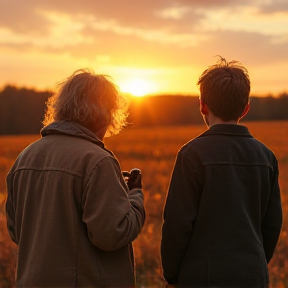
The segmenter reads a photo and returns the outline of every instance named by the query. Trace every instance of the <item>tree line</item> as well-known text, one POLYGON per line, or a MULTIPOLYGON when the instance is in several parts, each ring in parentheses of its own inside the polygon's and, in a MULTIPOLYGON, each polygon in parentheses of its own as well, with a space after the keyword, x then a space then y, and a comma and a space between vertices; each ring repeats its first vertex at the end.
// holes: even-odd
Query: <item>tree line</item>
MULTIPOLYGON (((7 85, 0 91, 0 135, 34 134, 38 134, 43 126, 42 122, 45 114, 47 100, 52 95, 52 91, 38 91, 31 89, 7 85)), ((128 124, 135 127, 152 126, 184 125, 199 124, 203 123, 199 110, 199 102, 198 97, 193 97, 178 95, 159 95, 155 96, 148 96, 141 98, 131 98, 129 109, 128 124)), ((250 111, 245 117, 245 121, 272 120, 281 120, 288 119, 288 93, 283 93, 276 97, 270 96, 262 97, 250 96, 251 106, 250 111)))

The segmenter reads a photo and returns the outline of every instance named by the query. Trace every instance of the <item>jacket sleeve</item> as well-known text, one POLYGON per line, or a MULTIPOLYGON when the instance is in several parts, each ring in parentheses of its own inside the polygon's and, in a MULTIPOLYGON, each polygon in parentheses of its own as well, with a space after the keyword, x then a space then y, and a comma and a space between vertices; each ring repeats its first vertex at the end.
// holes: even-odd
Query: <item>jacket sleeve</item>
POLYGON ((268 264, 273 255, 276 245, 278 241, 282 225, 282 211, 280 191, 279 187, 278 178, 279 173, 278 169, 278 165, 277 160, 273 170, 271 181, 271 190, 269 200, 264 218, 261 229, 262 229, 263 245, 267 262, 268 264))
POLYGON ((191 236, 193 232, 193 225, 196 218, 200 195, 196 177, 197 171, 193 170, 188 160, 183 155, 178 154, 172 175, 170 183, 164 211, 164 223, 162 229, 161 251, 162 265, 165 280, 170 284, 177 284, 180 267, 183 259, 191 236))
POLYGON ((111 157, 108 157, 101 160, 93 170, 87 183, 84 195, 82 220, 86 223, 88 236, 92 244, 103 250, 108 251, 116 250, 132 242, 138 235, 144 223, 145 215, 143 200, 143 194, 141 189, 134 189, 128 192, 128 188, 123 177, 117 160, 111 157))
POLYGON ((18 241, 16 235, 15 213, 12 196, 13 195, 12 190, 13 192, 13 180, 11 175, 9 173, 6 179, 7 189, 7 194, 8 194, 5 206, 6 213, 7 227, 10 237, 13 242, 18 245, 18 241))

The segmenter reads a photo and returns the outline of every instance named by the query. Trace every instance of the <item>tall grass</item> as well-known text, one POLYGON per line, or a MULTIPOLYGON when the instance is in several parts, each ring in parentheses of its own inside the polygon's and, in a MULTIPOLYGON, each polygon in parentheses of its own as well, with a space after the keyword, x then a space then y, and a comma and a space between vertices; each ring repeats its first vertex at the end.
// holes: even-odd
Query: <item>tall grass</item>
MULTIPOLYGON (((144 186, 145 204, 147 215, 146 222, 141 233, 134 243, 136 266, 137 287, 159 288, 163 286, 159 247, 161 235, 162 213, 171 174, 177 152, 183 144, 195 137, 206 129, 204 125, 194 126, 141 128, 127 128, 118 135, 105 140, 106 147, 113 151, 120 163, 123 170, 129 170, 137 166, 142 170, 144 186)), ((288 219, 288 121, 281 121, 277 122, 251 122, 245 123, 253 135, 273 150, 279 162, 280 178, 280 184, 284 214, 284 222, 280 239, 273 258, 269 265, 271 288, 279 288, 288 287, 288 219)), ((13 287, 13 277, 15 261, 15 247, 11 242, 7 234, 4 211, 4 204, 6 196, 5 185, 5 176, 13 162, 22 149, 40 137, 37 135, 30 136, 0 137, 0 239, 0 287, 13 287)))

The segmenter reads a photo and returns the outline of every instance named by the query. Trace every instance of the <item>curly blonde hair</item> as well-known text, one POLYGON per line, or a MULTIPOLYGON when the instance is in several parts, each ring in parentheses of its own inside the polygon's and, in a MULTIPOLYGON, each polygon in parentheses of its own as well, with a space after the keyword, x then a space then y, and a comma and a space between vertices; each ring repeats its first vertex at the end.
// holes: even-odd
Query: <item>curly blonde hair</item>
POLYGON ((128 104, 125 98, 118 92, 118 88, 112 81, 108 79, 111 76, 96 74, 91 70, 86 68, 75 71, 72 75, 62 82, 58 83, 58 92, 48 99, 46 112, 43 124, 46 126, 55 121, 64 121, 75 122, 93 131, 108 126, 107 131, 105 136, 108 137, 117 134, 126 124, 128 104))

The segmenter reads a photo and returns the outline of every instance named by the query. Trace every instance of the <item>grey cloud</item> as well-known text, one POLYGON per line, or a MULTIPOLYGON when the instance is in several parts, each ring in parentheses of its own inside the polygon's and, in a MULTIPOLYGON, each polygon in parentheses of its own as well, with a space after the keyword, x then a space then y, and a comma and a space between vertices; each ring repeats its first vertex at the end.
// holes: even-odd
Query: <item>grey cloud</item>
POLYGON ((241 6, 251 3, 249 4, 253 5, 253 1, 249 0, 176 0, 178 1, 174 1, 174 3, 179 3, 194 7, 207 7, 205 8, 211 7, 209 8, 218 7, 224 7, 228 6, 230 7, 233 5, 241 6))
POLYGON ((83 43, 76 45, 67 45, 59 47, 44 47, 34 46, 28 43, 22 44, 12 44, 0 45, 0 47, 11 49, 9 51, 22 52, 36 51, 59 55, 63 53, 68 54, 75 58, 87 59, 92 65, 99 65, 102 63, 97 63, 97 55, 105 55, 109 56, 112 65, 119 66, 126 66, 144 68, 157 68, 165 66, 169 66, 172 67, 185 65, 192 61, 199 61, 199 55, 197 55, 195 48, 189 49, 182 47, 178 47, 177 44, 163 44, 146 41, 135 36, 121 36, 116 34, 99 31, 95 32, 89 28, 84 31, 90 38, 93 33, 93 43, 83 43))
POLYGON ((29 43, 24 43, 18 44, 12 43, 4 43, 6 44, 1 43, 0 45, 0 49, 4 49, 1 51, 8 49, 9 49, 10 52, 23 53, 28 52, 35 51, 35 47, 36 48, 33 44, 29 43))
MULTIPOLYGON (((211 56, 212 65, 214 60, 213 55, 220 55, 230 60, 237 60, 241 61, 245 64, 254 65, 280 63, 284 61, 288 61, 288 42, 285 43, 273 44, 273 38, 256 33, 238 32, 227 32, 223 31, 211 36, 211 40, 198 46, 193 47, 177 46, 176 44, 170 45, 158 44, 141 41, 129 37, 120 39, 116 43, 121 43, 115 53, 112 48, 109 52, 117 62, 116 64, 138 65, 136 61, 142 60, 142 66, 146 63, 154 67, 161 66, 172 66, 201 65, 207 61, 211 56)), ((109 44, 113 45, 113 38, 109 44)), ((103 46, 105 51, 105 41, 103 46)))
POLYGON ((48 20, 41 17, 36 11, 39 10, 52 11, 62 13, 66 13, 76 18, 79 14, 88 15, 93 15, 96 19, 103 20, 113 20, 119 25, 130 27, 136 27, 143 30, 150 29, 164 29, 176 32, 182 30, 191 30, 198 19, 193 10, 198 7, 211 8, 218 6, 219 7, 227 5, 245 5, 246 0, 238 1, 240 0, 168 0, 146 1, 124 0, 120 1, 116 0, 107 0, 103 1, 97 0, 93 1, 89 0, 75 1, 77 0, 31 0, 27 1, 11 0, 2 0, 0 12, 0 25, 8 27, 20 33, 30 33, 37 31, 41 33, 48 29, 49 24, 48 20), (159 16, 159 12, 167 8, 178 8, 184 6, 189 9, 182 19, 164 19, 159 16))
MULTIPOLYGON (((192 47, 185 47, 185 45, 156 43, 147 41, 135 36, 126 36, 100 31, 95 31, 87 28, 82 32, 90 37, 92 36, 93 42, 84 44, 73 45, 67 45, 59 48, 51 47, 36 48, 44 52, 55 53, 59 54, 63 53, 67 53, 76 58, 85 58, 91 61, 91 65, 96 65, 96 61, 97 55, 108 55, 112 64, 118 66, 127 66, 143 68, 174 67, 178 66, 193 65, 200 66, 210 60, 212 65, 215 59, 212 56, 220 55, 230 60, 237 60, 243 62, 244 65, 248 65, 270 64, 284 61, 288 61, 288 57, 287 53, 288 47, 288 42, 285 43, 273 44, 273 38, 256 33, 238 32, 228 32, 223 31, 216 34, 209 34, 210 40, 198 46, 192 47)), ((21 48, 30 49, 35 49, 35 47, 28 45, 22 45, 21 48)), ((17 49, 17 45, 13 45, 13 49, 17 49)))
POLYGON ((37 12, 42 10, 68 14, 77 21, 81 15, 91 15, 95 17, 96 21, 113 20, 117 25, 142 29, 144 33, 152 29, 162 29, 173 32, 190 31, 199 16, 194 15, 191 11, 187 14, 185 19, 163 19, 156 13, 167 7, 175 5, 174 1, 161 0, 157 1, 142 1, 128 0, 118 1, 112 0, 98 1, 82 0, 81 2, 68 0, 31 0, 27 1, 11 0, 2 0, 0 6, 0 27, 5 27, 10 29, 17 33, 29 34, 36 33, 41 34, 48 33, 50 24, 49 20, 37 12))
POLYGON ((32 2, 27 1, 5 0, 0 1, 0 27, 8 28, 13 31, 19 33, 32 34, 39 34, 48 33, 50 22, 46 19, 39 15, 35 9, 35 7, 32 2))
POLYGON ((121 1, 115 0, 96 1, 84 0, 80 1, 62 0, 61 1, 57 0, 31 0, 29 1, 35 5, 33 6, 46 10, 55 11, 69 14, 74 15, 84 14, 91 15, 91 14, 100 19, 116 19, 118 23, 127 24, 127 25, 134 24, 138 24, 142 26, 147 25, 148 27, 150 23, 157 19, 156 18, 153 11, 160 9, 166 6, 169 1, 159 0, 161 1, 145 1, 125 0, 121 1))
MULTIPOLYGON (((195 8, 200 7, 208 9, 220 8, 225 6, 229 7, 245 5, 253 5, 253 1, 249 0, 168 0, 146 1, 124 0, 120 1, 116 0, 95 1, 87 0, 78 1, 74 0, 31 0, 27 1, 11 0, 1 0, 0 5, 0 26, 9 28, 18 33, 33 34, 42 34, 49 33, 49 26, 51 25, 50 21, 36 12, 40 10, 57 12, 58 13, 66 13, 76 20, 80 20, 80 15, 94 16, 97 21, 113 20, 117 26, 128 27, 143 30, 143 34, 148 33, 152 30, 158 31, 167 31, 170 33, 188 34, 193 33, 195 28, 203 16, 196 14, 195 8), (178 8, 183 6, 187 8, 182 18, 175 19, 160 17, 159 12, 167 8, 178 8)), ((259 7, 265 13, 286 8, 287 10, 288 2, 279 0, 268 6, 259 7)), ((86 27, 85 33, 90 29, 93 35, 93 28, 88 23, 86 27)))
POLYGON ((253 65, 277 63, 277 62, 288 61, 288 42, 273 44, 273 37, 265 36, 261 34, 256 33, 240 32, 230 32, 219 31, 214 37, 208 45, 206 46, 205 51, 209 53, 214 55, 218 54, 231 60, 236 60, 253 65))
POLYGON ((268 13, 283 12, 288 12, 288 1, 286 0, 274 0, 274 1, 268 4, 262 6, 260 10, 263 13, 270 14, 268 13))
MULTIPOLYGON (((142 66, 149 65, 154 67, 170 65, 174 66, 192 64, 202 65, 204 57, 211 57, 217 54, 227 57, 243 59, 252 64, 256 63, 280 61, 287 58, 288 43, 273 45, 270 37, 254 33, 218 31, 207 35, 213 38, 204 45, 192 47, 185 47, 184 43, 166 44, 143 40, 140 36, 131 35, 127 36, 121 35, 108 31, 97 31, 88 23, 81 32, 84 36, 91 37, 93 43, 74 45, 67 45, 59 48, 47 47, 34 47, 30 44, 12 45, 13 49, 35 49, 53 53, 67 52, 76 57, 80 56, 93 60, 96 54, 110 55, 114 65, 121 65, 142 66)), ((62 0, 31 0, 27 1, 11 0, 0 0, 0 25, 10 27, 19 33, 46 33, 50 23, 37 13, 37 9, 67 13, 76 17, 86 13, 100 19, 113 19, 124 25, 129 25, 148 32, 154 29, 169 31, 175 33, 192 33, 195 25, 199 20, 200 16, 195 14, 192 8, 182 18, 177 20, 160 18, 155 12, 165 8, 186 5, 190 7, 203 6, 219 6, 235 4, 244 5, 248 1, 230 0, 180 0, 176 1, 170 0, 146 1, 125 0, 121 1, 115 0, 96 1, 84 0, 80 1, 62 0)), ((270 6, 270 11, 279 9, 287 6, 286 2, 275 1, 270 6)))

